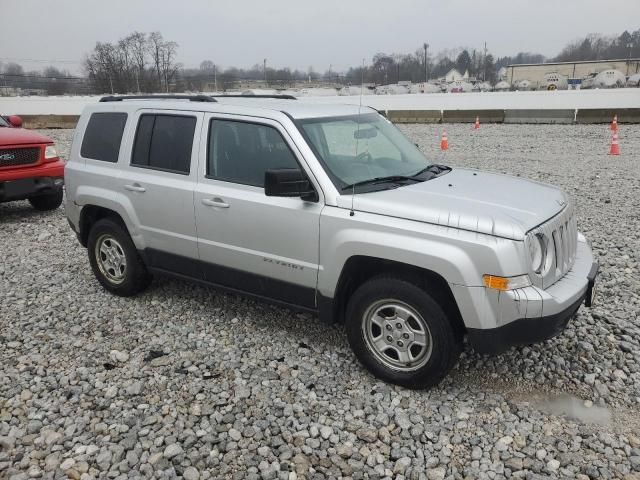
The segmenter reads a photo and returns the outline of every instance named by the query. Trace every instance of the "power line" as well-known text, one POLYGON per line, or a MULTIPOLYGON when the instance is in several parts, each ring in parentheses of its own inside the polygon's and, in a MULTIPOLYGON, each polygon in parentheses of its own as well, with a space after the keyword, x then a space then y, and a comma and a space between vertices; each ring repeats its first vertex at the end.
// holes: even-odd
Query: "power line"
POLYGON ((0 75, 0 77, 7 78, 25 78, 42 79, 65 80, 76 80, 85 81, 88 79, 84 77, 64 76, 50 76, 27 74, 10 74, 4 73, 0 75))
POLYGON ((62 63, 77 64, 81 64, 81 61, 71 60, 58 60, 52 59, 48 60, 42 59, 15 58, 11 57, 0 57, 0 61, 24 62, 47 63, 62 63))

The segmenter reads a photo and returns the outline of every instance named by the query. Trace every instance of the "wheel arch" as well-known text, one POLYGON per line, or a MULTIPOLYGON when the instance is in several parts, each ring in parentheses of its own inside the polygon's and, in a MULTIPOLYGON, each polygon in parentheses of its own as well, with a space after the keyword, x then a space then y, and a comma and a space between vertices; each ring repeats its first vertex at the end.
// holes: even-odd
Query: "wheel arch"
POLYGON ((431 295, 442 306, 457 332, 463 334, 467 331, 452 291, 447 281, 435 271, 398 261, 361 255, 356 255, 348 258, 343 267, 336 286, 334 298, 330 299, 319 296, 319 309, 321 319, 329 323, 335 322, 344 323, 347 303, 352 293, 361 285, 368 280, 380 275, 392 275, 409 281, 419 286, 431 295))
POLYGON ((112 219, 121 225, 127 232, 129 231, 124 220, 120 214, 114 210, 106 207, 95 205, 86 205, 81 209, 79 224, 79 239, 81 244, 85 247, 87 247, 88 239, 91 228, 97 221, 106 218, 112 219))

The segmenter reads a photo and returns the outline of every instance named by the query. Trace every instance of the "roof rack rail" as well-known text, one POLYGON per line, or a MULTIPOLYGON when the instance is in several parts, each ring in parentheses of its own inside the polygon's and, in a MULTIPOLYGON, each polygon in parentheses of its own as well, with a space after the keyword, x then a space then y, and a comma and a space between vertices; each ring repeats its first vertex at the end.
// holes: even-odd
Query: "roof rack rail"
POLYGON ((126 100, 155 99, 182 99, 197 102, 217 102, 217 100, 211 96, 203 95, 196 95, 165 94, 161 95, 133 95, 111 96, 102 97, 99 101, 102 102, 114 102, 126 100))
POLYGON ((297 100, 296 96, 285 94, 275 94, 271 95, 267 94, 245 94, 247 95, 241 94, 236 94, 222 95, 218 94, 216 95, 211 95, 211 97, 218 98, 236 98, 259 99, 268 98, 288 100, 297 100))

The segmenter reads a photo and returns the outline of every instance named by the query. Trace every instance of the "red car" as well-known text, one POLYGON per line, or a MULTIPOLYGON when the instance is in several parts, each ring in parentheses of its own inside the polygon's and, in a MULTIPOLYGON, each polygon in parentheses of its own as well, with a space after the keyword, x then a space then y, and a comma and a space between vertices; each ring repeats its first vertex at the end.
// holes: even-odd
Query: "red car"
POLYGON ((28 199, 31 204, 35 209, 43 211, 57 209, 63 200, 64 162, 59 158, 53 140, 36 132, 22 128, 22 119, 17 116, 0 117, 0 202, 28 199))

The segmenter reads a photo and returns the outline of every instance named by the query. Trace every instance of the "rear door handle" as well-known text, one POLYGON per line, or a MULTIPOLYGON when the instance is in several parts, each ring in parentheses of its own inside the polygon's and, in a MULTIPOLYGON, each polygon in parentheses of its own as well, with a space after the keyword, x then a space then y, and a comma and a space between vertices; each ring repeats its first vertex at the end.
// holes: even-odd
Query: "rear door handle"
POLYGON ((124 185, 124 188, 129 191, 137 192, 141 192, 141 193, 146 191, 146 189, 140 185, 136 183, 135 183, 131 185, 124 185))
POLYGON ((213 207, 222 208, 228 208, 231 206, 219 197, 215 197, 210 199, 204 198, 201 200, 202 204, 213 207))

